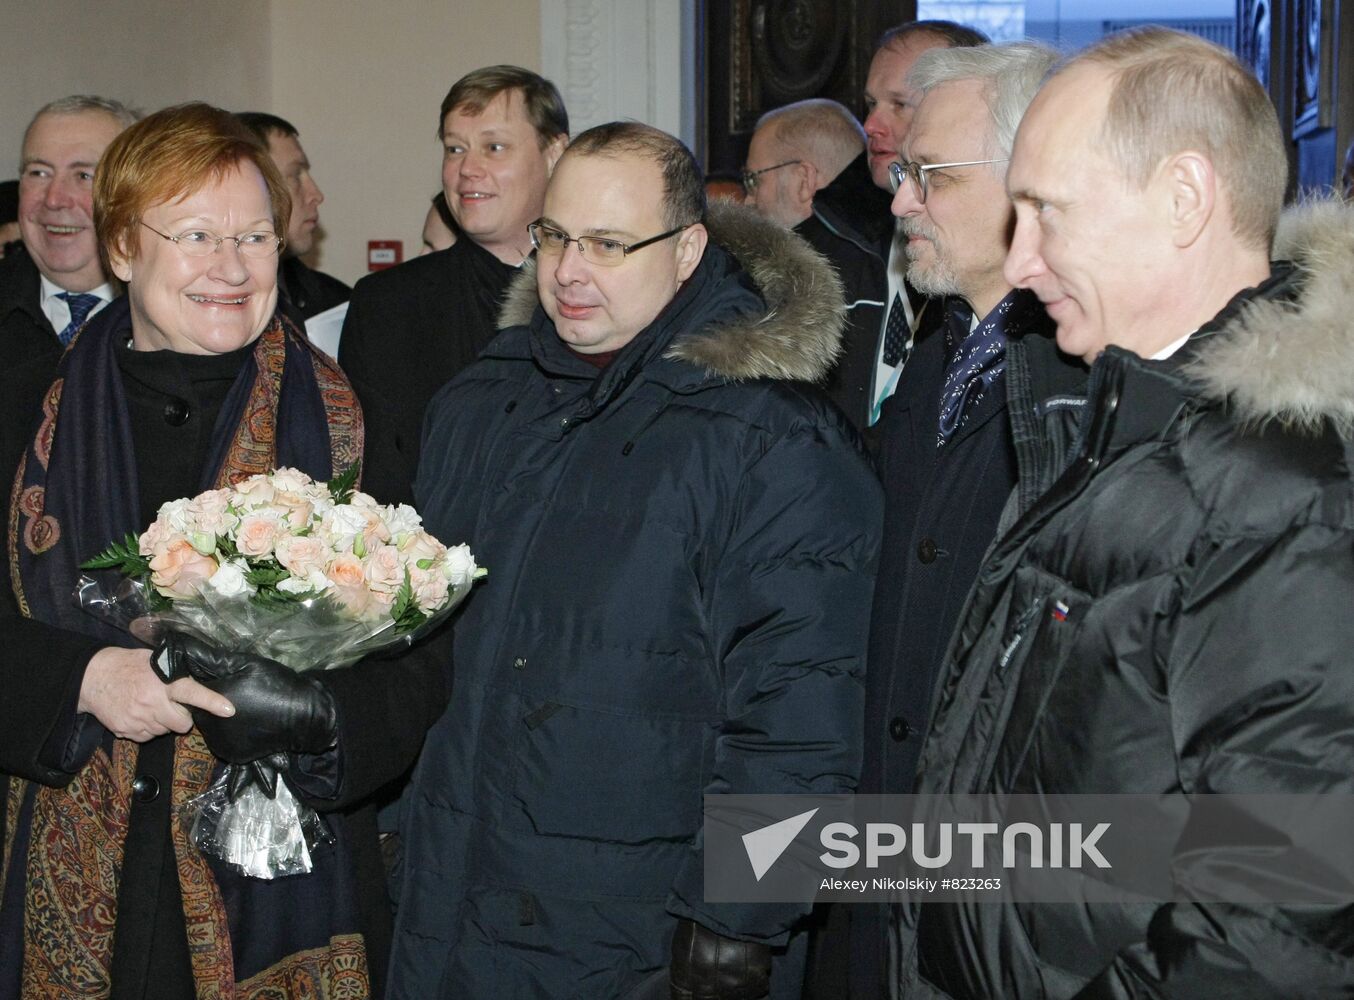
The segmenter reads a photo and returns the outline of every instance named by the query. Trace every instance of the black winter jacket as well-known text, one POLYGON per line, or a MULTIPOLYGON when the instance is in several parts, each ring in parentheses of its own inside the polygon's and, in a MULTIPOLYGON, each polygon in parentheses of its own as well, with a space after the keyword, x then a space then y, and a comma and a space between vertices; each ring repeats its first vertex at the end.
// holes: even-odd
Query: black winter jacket
MULTIPOLYGON (((1268 283, 1241 295, 1167 362, 1152 362, 1112 347, 1095 362, 1080 437, 1069 439, 1066 422, 1018 435, 1021 486, 1019 516, 989 554, 949 652, 921 762, 919 791, 1037 793, 1354 793, 1354 489, 1349 431, 1354 417, 1354 337, 1348 276, 1354 272, 1354 214, 1337 205, 1304 214, 1288 235, 1297 270, 1279 265, 1268 283)), ((903 911, 898 943, 902 995, 966 998, 1280 998, 1348 996, 1354 989, 1354 919, 1349 904, 1296 908, 1189 903, 1075 904, 977 903, 920 905, 903 911)))
MULTIPOLYGON (((818 378, 832 357, 839 328, 839 287, 822 261, 791 233, 732 207, 710 224, 714 244, 668 308, 600 373, 567 351, 535 301, 534 273, 525 273, 508 300, 506 330, 433 400, 415 493, 430 532, 469 541, 490 575, 467 600, 456 626, 456 687, 447 712, 429 733, 403 812, 405 866, 391 973, 391 998, 625 997, 665 969, 677 916, 692 918, 720 933, 786 948, 808 905, 706 904, 700 831, 703 793, 847 791, 859 770, 865 636, 881 516, 879 489, 850 424, 819 392, 794 380, 818 378)), ((798 998, 802 953, 775 962, 773 996, 798 998)))

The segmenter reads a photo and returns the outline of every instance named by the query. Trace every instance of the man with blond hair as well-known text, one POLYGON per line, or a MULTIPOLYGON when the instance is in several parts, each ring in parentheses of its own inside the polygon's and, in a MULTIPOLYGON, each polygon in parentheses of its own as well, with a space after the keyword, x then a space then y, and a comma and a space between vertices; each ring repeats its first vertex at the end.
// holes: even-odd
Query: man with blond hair
MULTIPOLYGON (((1349 432, 1354 419, 1354 302, 1347 276, 1354 257, 1354 222, 1340 204, 1311 208, 1287 226, 1270 263, 1287 176, 1283 133, 1263 87, 1228 52, 1194 37, 1157 28, 1110 37, 1068 61, 1045 83, 1020 125, 1006 179, 1018 220, 1004 269, 1011 284, 1035 292, 1056 324, 1058 346, 1091 364, 1090 386, 1079 428, 1053 423, 1017 440, 1020 482, 1005 526, 985 560, 941 675, 919 771, 920 793, 1148 795, 1173 799, 1194 821, 1212 794, 1354 794, 1354 618, 1354 505, 1349 432)), ((907 997, 1174 998, 1338 996, 1354 991, 1354 938, 1326 857, 1303 830, 1296 839, 1279 833, 1288 817, 1260 799, 1231 799, 1225 855, 1197 835, 1171 864, 1175 902, 1133 893, 1114 901, 1101 882, 1076 882, 1080 905, 1017 901, 905 904, 898 910, 898 991, 907 997), (1280 892, 1265 891, 1256 867, 1273 854, 1291 861, 1280 892)), ((1039 413, 1051 403, 1036 379, 1013 364, 1007 389, 1012 411, 1039 413)))
POLYGON ((355 287, 341 335, 338 360, 351 379, 366 416, 367 445, 363 481, 364 489, 385 503, 411 502, 425 410, 435 391, 474 360, 496 333, 498 316, 508 284, 532 250, 526 226, 540 213, 549 174, 568 141, 568 116, 557 88, 548 80, 520 66, 498 65, 473 70, 453 84, 440 106, 437 134, 442 148, 442 189, 461 236, 449 249, 420 256, 360 280, 355 287))

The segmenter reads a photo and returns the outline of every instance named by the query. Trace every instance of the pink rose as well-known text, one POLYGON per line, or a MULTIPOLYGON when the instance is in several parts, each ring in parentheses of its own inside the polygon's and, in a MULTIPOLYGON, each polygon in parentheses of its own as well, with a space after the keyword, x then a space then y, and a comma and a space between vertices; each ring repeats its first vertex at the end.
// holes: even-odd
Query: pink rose
POLYGON ((391 540, 391 536, 388 528, 380 516, 373 512, 368 512, 368 518, 367 523, 362 533, 365 546, 368 551, 391 540))
POLYGON ((374 591, 388 593, 395 593, 404 584, 405 566, 398 549, 390 545, 379 545, 368 552, 365 568, 366 580, 374 591))
POLYGON ((304 497, 289 493, 279 492, 274 497, 274 503, 290 527, 294 529, 302 529, 308 525, 314 511, 314 505, 304 497))
POLYGON ((313 485, 313 480, 306 474, 296 469, 288 467, 280 467, 273 472, 269 478, 276 490, 294 494, 304 493, 313 485))
POLYGON ((218 564, 214 558, 200 554, 185 538, 179 537, 157 548, 150 561, 152 583, 161 594, 174 598, 189 598, 197 595, 202 586, 217 572, 218 564))
POLYGON ((372 598, 371 592, 366 584, 363 562, 348 552, 338 556, 330 563, 325 574, 333 584, 333 596, 349 613, 358 618, 367 617, 371 610, 372 598))
POLYGON ((209 490, 191 500, 188 505, 185 512, 191 530, 214 536, 225 535, 238 524, 239 518, 229 512, 228 506, 231 495, 229 490, 209 490))
POLYGON ((257 475, 250 477, 235 485, 234 489, 236 493, 237 506, 255 506, 271 502, 275 493, 275 489, 267 477, 262 475, 257 475))
POLYGON ((279 563, 295 577, 306 578, 315 570, 323 571, 331 552, 321 539, 311 536, 299 537, 290 535, 283 535, 275 544, 275 555, 279 563))
POLYGON ((252 558, 264 557, 271 554, 281 532, 277 516, 271 512, 261 514, 246 515, 241 521, 236 538, 236 546, 242 555, 252 558))
POLYGON ((438 567, 427 570, 410 567, 410 582, 418 608, 427 614, 439 610, 446 605, 448 598, 448 582, 438 567))
POLYGON ((365 587, 365 578, 363 564, 357 557, 349 553, 336 556, 326 569, 326 574, 336 587, 365 587))
POLYGON ((426 531, 416 530, 409 533, 400 546, 400 550, 412 567, 416 566, 421 562, 427 561, 428 565, 423 568, 431 568, 433 563, 442 558, 446 551, 446 547, 426 531))
POLYGON ((184 538, 181 533, 174 532, 165 520, 157 518, 139 538, 139 553, 144 556, 152 556, 156 550, 163 547, 176 538, 184 538))

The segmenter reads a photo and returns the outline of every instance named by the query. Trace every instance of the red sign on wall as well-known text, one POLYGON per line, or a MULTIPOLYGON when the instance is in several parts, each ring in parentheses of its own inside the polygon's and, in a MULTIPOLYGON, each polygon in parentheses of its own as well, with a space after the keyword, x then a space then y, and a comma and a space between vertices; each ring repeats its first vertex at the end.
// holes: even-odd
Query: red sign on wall
POLYGON ((386 269, 402 262, 402 240, 370 240, 368 244, 368 272, 386 269))

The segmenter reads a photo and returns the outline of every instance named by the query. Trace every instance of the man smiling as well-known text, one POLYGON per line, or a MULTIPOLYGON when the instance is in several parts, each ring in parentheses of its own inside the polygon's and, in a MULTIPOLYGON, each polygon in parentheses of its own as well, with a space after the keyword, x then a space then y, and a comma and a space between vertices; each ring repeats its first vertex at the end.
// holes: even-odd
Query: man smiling
POLYGON ((635 122, 599 126, 576 138, 555 169, 533 236, 538 255, 510 292, 503 333, 433 400, 415 493, 429 529, 445 537, 471 537, 493 580, 469 601, 456 627, 456 698, 427 738, 401 825, 407 859, 392 972, 392 998, 629 996, 798 998, 806 942, 797 921, 809 907, 706 904, 699 830, 704 792, 835 792, 851 788, 858 761, 865 616, 879 530, 879 489, 845 417, 823 397, 794 384, 822 377, 840 336, 839 287, 826 263, 793 235, 740 206, 707 215, 702 180, 691 153, 671 136, 635 122))
MULTIPOLYGON (((1192 36, 1152 27, 1108 37, 1069 60, 1048 77, 1019 126, 1006 179, 1017 217, 1005 275, 1045 303, 1061 348, 1092 365, 1080 424, 1020 435, 1019 487, 1006 530, 987 553, 939 677, 919 770, 918 793, 1161 795, 1198 809, 1211 793, 1250 797, 1216 833, 1192 818, 1171 866, 1176 899, 1116 898, 1095 882, 1076 904, 971 901, 900 907, 898 996, 1089 1000, 1336 997, 1354 992, 1348 894, 1335 890, 1344 859, 1325 856, 1317 831, 1283 830, 1294 808, 1270 796, 1316 794, 1347 800, 1354 788, 1354 628, 1354 496, 1349 457, 1354 395, 1354 308, 1348 275, 1354 255, 1354 225, 1344 204, 1311 205, 1279 225, 1287 178, 1286 136, 1264 88, 1231 52, 1192 36)), ((1043 413, 1054 399, 1013 363, 1008 388, 1012 413, 1043 413)))
POLYGON ((495 333, 504 290, 532 248, 526 226, 539 215, 549 174, 568 140, 568 116, 555 85, 531 71, 513 66, 492 66, 470 72, 453 86, 442 103, 439 121, 444 195, 462 236, 450 249, 416 257, 397 267, 371 275, 357 282, 343 329, 339 358, 362 402, 367 419, 368 444, 363 487, 384 502, 410 501, 426 404, 441 385, 471 363, 495 333))
POLYGON ((105 148, 137 116, 119 102, 93 96, 73 96, 50 103, 39 110, 25 132, 21 156, 19 192, 19 224, 25 250, 8 256, 0 264, 0 336, 5 342, 5 365, 27 363, 54 366, 63 348, 83 322, 115 296, 101 265, 92 220, 92 189, 95 167, 105 148))

